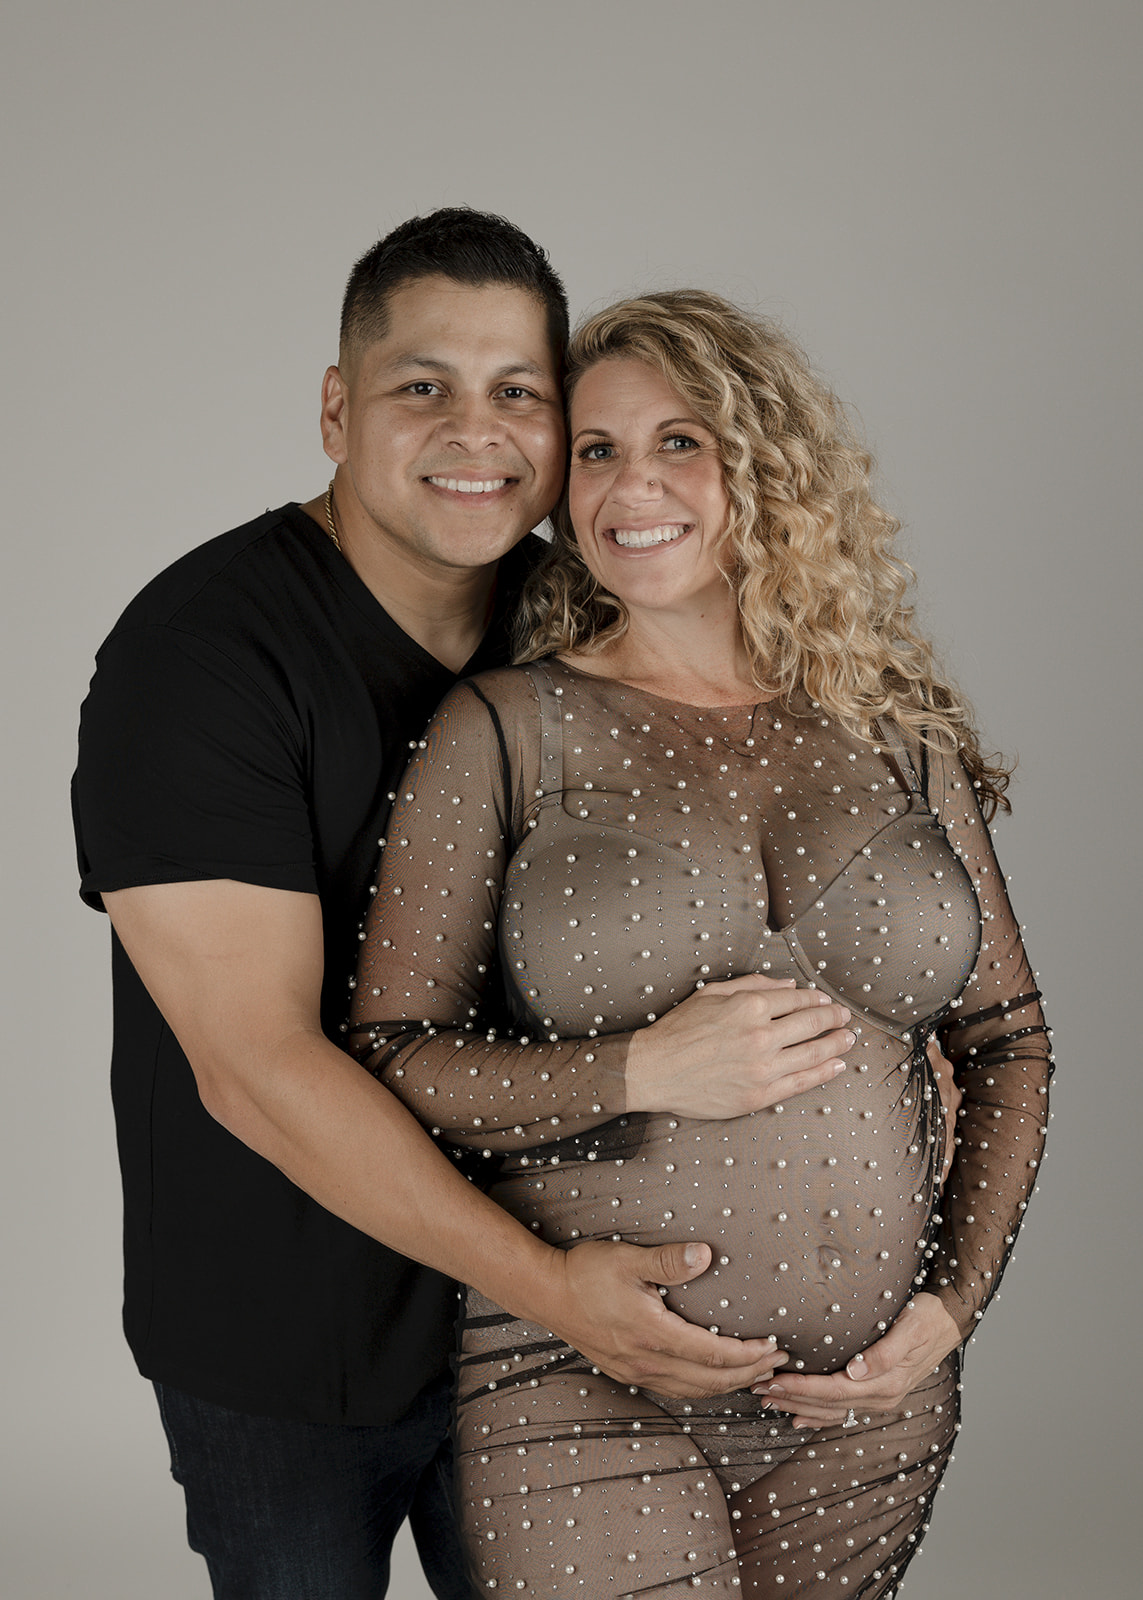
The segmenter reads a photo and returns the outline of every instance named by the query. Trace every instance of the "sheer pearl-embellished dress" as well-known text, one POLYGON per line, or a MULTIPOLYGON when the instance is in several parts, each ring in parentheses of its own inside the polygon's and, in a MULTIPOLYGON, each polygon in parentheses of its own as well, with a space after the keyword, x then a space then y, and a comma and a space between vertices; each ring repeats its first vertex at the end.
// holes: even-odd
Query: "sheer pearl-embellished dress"
MULTIPOLYGON (((678 704, 552 661, 480 676, 450 693, 424 739, 395 804, 356 982, 351 1027, 355 1051, 449 1146, 466 1148, 494 1174, 492 1197, 555 1246, 612 1237, 643 1245, 695 1238, 715 1248, 713 1268, 666 1298, 687 1319, 740 1336, 774 1336, 801 1371, 833 1372, 881 1335, 920 1286, 940 1296, 966 1337, 995 1288, 1030 1193, 1043 1142, 1050 1057, 1037 994, 986 830, 960 763, 914 746, 863 743, 808 700, 709 710, 678 704), (830 1085, 729 1122, 625 1111, 623 1067, 630 1035, 707 982, 755 971, 816 985, 851 1008, 857 1043, 830 1085), (952 1176, 939 1193, 944 1131, 925 1044, 935 1031, 964 1091, 952 1176)), ((458 1374, 458 1456, 464 1520, 476 1588, 539 1596, 721 1594, 891 1596, 920 1538, 957 1429, 957 1357, 949 1357, 896 1416, 858 1414, 857 1426, 800 1430, 748 1392, 688 1403, 625 1388, 593 1370, 568 1346, 469 1291, 458 1374)))

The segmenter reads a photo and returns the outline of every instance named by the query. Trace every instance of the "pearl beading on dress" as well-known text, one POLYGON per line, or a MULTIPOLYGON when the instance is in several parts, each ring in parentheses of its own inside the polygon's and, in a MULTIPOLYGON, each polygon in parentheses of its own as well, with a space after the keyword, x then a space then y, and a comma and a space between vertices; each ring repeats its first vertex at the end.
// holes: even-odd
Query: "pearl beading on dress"
MULTIPOLYGON (((959 763, 933 754, 926 798, 912 754, 889 741, 870 747, 807 702, 707 710, 681 706, 553 664, 489 675, 453 692, 420 749, 393 816, 380 889, 370 912, 352 1015, 358 1052, 440 1137, 496 1166, 495 1199, 554 1245, 587 1238, 704 1239, 717 1249, 712 1270, 667 1297, 688 1318, 729 1333, 773 1334, 803 1371, 835 1370, 888 1326, 918 1286, 938 1292, 967 1335, 997 1285, 1031 1188, 1043 1140, 1048 1051, 1036 994, 989 841, 959 763), (823 1089, 727 1124, 624 1113, 626 1038, 705 982, 764 970, 821 986, 853 1009, 858 1040, 842 1076, 823 1089), (965 1089, 951 1185, 939 1195, 943 1121, 923 1044, 938 1027, 965 1089)), ((799 1431, 749 1395, 689 1406, 616 1386, 542 1329, 522 1324, 470 1292, 459 1378, 459 1435, 469 1534, 482 1586, 536 1595, 617 1592, 669 1594, 684 1587, 791 1594, 827 1583, 841 1593, 890 1595, 916 1546, 957 1427, 957 1359, 942 1364, 901 1419, 861 1418, 856 1427, 799 1431)))

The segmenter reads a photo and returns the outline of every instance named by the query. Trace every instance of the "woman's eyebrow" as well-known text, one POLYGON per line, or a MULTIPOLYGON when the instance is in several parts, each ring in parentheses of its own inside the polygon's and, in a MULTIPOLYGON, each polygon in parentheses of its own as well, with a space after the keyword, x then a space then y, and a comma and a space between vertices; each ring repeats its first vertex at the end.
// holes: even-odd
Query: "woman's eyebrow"
MULTIPOLYGON (((663 432, 669 429, 679 429, 683 428, 692 429, 698 428, 710 433, 711 429, 696 418, 684 418, 669 418, 658 424, 653 431, 659 433, 663 432)), ((596 426, 586 426, 576 432, 572 440, 573 445, 583 434, 593 434, 603 437, 611 437, 607 429, 596 426)))

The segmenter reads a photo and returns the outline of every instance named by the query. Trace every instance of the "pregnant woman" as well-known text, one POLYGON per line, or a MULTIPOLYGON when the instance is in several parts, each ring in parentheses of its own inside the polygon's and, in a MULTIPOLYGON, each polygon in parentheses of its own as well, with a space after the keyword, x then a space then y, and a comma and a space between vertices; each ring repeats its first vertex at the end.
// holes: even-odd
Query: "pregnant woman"
POLYGON ((548 1333, 469 1293, 458 1372, 457 1437, 463 1515, 476 1587, 532 1595, 892 1595, 919 1541, 958 1426, 958 1353, 995 1289, 1025 1208, 1043 1143, 1050 1056, 1036 991, 983 818, 1001 801, 1007 774, 983 757, 967 710, 916 631, 891 546, 897 525, 871 500, 868 463, 835 400, 784 335, 709 294, 686 290, 625 302, 588 321, 568 359, 572 466, 551 552, 528 594, 519 665, 457 687, 428 731, 395 808, 355 990, 352 1024, 358 1055, 449 1144, 474 1152, 498 1202, 553 1244, 612 1237, 643 1244, 693 1238, 715 1247, 710 1270, 666 1298, 685 1317, 729 1334, 772 1336, 790 1362, 761 1392, 685 1402, 617 1385, 548 1333), (827 1085, 730 1121, 684 1096, 649 1110, 638 1085, 679 1001, 708 984, 731 1006, 749 976, 815 987, 849 1009, 855 1042, 827 1085), (940 1190, 947 1135, 926 1044, 937 1036, 964 1093, 951 1175, 940 1190))

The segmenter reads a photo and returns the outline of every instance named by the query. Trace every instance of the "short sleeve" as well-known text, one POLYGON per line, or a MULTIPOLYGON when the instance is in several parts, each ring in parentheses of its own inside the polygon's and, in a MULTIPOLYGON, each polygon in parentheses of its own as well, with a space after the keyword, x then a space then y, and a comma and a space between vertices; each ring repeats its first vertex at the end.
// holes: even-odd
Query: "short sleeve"
POLYGON ((275 699, 270 682, 258 682, 251 669, 200 638, 166 624, 125 629, 111 636, 99 654, 96 673, 81 712, 78 765, 71 789, 83 899, 99 909, 101 892, 145 884, 226 878, 282 889, 317 892, 312 831, 304 781, 305 755, 298 719, 291 718, 286 693, 275 699))

